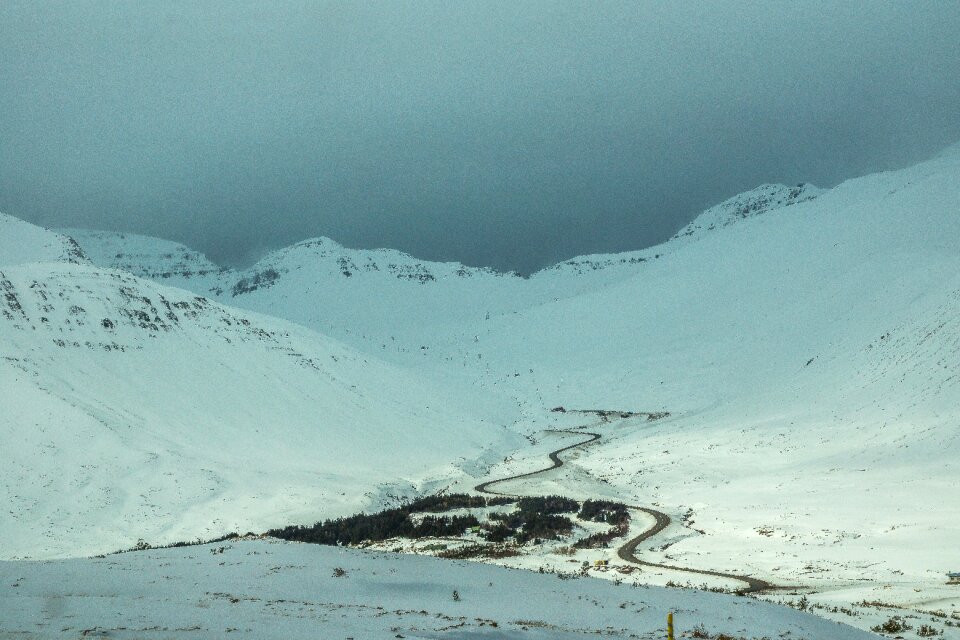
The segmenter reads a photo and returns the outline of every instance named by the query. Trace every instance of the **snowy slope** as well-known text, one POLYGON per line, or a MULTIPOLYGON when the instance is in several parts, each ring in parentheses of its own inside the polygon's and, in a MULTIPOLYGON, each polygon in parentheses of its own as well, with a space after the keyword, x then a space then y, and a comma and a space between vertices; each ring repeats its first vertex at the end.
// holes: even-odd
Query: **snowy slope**
POLYGON ((640 388, 649 407, 690 411, 775 390, 788 397, 797 396, 802 380, 808 393, 834 390, 837 382, 848 382, 855 371, 849 359, 897 327, 929 322, 939 306, 948 304, 958 284, 960 153, 954 151, 911 169, 849 181, 814 200, 771 211, 704 235, 636 271, 635 276, 576 297, 563 299, 491 321, 476 347, 511 368, 519 361, 545 368, 559 387, 548 401, 591 402, 604 406, 631 398, 640 388))
POLYGON ((514 309, 522 295, 522 280, 518 276, 454 263, 426 263, 394 249, 356 250, 344 247, 327 238, 314 238, 268 254, 251 267, 240 270, 218 268, 202 255, 179 244, 157 238, 109 232, 71 229, 64 231, 85 247, 95 265, 119 269, 174 286, 181 287, 230 305, 282 317, 367 349, 375 349, 388 356, 434 342, 436 332, 444 326, 446 333, 472 320, 514 309))
MULTIPOLYGON (((936 209, 917 202, 934 198, 930 183, 891 195, 858 189, 867 181, 840 187, 812 202, 745 221, 665 256, 630 279, 572 299, 562 300, 494 321, 477 347, 503 359, 506 368, 518 360, 534 363, 570 380, 554 397, 603 403, 626 397, 639 383, 653 408, 695 409, 766 389, 791 391, 810 357, 831 358, 866 347, 884 333, 914 317, 910 305, 921 299, 946 301, 956 285, 956 246, 960 240, 955 206, 956 168, 941 175, 936 209)), ((818 374, 815 381, 829 388, 834 381, 818 374)), ((891 191, 905 178, 889 176, 891 191)))
POLYGON ((80 247, 72 238, 49 231, 0 212, 0 265, 10 265, 31 262, 57 262, 88 263, 87 259, 80 247))
POLYGON ((778 184, 765 184, 737 195, 705 211, 673 236, 673 240, 700 238, 709 232, 729 226, 743 220, 796 204, 813 200, 824 191, 810 184, 800 184, 794 187, 778 184))
POLYGON ((791 187, 780 184, 764 184, 754 189, 741 193, 706 210, 672 237, 669 242, 642 250, 612 254, 598 254, 581 256, 558 263, 533 275, 534 280, 554 280, 558 274, 580 276, 575 279, 577 291, 587 291, 586 282, 593 284, 598 281, 609 282, 615 276, 628 277, 637 273, 637 265, 660 258, 679 249, 689 242, 697 240, 716 230, 724 228, 743 220, 814 199, 823 191, 807 183, 791 187), (603 272, 603 279, 582 277, 596 271, 603 272))
POLYGON ((485 314, 503 312, 519 294, 523 281, 515 275, 467 267, 457 263, 425 263, 396 250, 348 250, 325 237, 299 243, 269 254, 248 270, 237 274, 237 280, 218 298, 226 303, 249 309, 272 313, 350 341, 376 347, 392 343, 415 349, 433 343, 435 333, 484 318, 485 314))
POLYGON ((154 280, 166 285, 192 290, 206 296, 220 281, 220 274, 229 273, 227 269, 219 267, 208 260, 205 255, 173 241, 135 234, 75 229, 57 229, 58 232, 75 240, 79 246, 84 247, 86 255, 92 263, 98 266, 126 271, 140 277, 154 280))
POLYGON ((4 557, 42 557, 104 551, 131 545, 140 537, 155 543, 232 531, 261 530, 291 520, 311 520, 351 512, 386 493, 458 476, 457 461, 474 463, 488 447, 503 446, 513 438, 488 419, 498 416, 499 406, 461 391, 455 394, 443 382, 420 380, 414 372, 381 362, 294 324, 228 308, 182 290, 164 287, 123 272, 63 262, 0 266, 0 387, 2 391, 0 488, 6 512, 0 526, 4 557))
POLYGON ((557 576, 460 562, 301 544, 240 541, 207 546, 137 552, 97 559, 35 563, 0 561, 0 635, 29 638, 96 636, 130 638, 397 638, 573 639, 599 637, 663 639, 667 612, 675 612, 677 638, 699 627, 711 634, 725 633, 730 637, 865 639, 877 636, 800 612, 746 598, 701 592, 620 586, 594 579, 557 580, 557 576), (333 576, 334 568, 342 569, 342 577, 333 576))
MULTIPOLYGON (((545 408, 557 405, 665 410, 690 417, 718 411, 758 422, 785 416, 810 416, 814 408, 835 423, 856 416, 879 429, 879 413, 946 423, 957 398, 953 364, 955 330, 948 323, 958 287, 960 147, 953 147, 934 159, 908 169, 855 179, 825 193, 811 186, 764 185, 707 210, 668 243, 636 253, 578 258, 524 279, 448 264, 424 263, 394 251, 351 251, 323 238, 273 253, 238 278, 222 299, 234 305, 271 313, 311 327, 327 330, 370 352, 414 354, 405 361, 474 374, 483 385, 508 388, 523 400, 545 408)), ((949 436, 939 431, 926 445, 939 460, 949 436)), ((838 446, 856 448, 862 443, 846 431, 838 446)))
MULTIPOLYGON (((700 428, 726 429, 733 422, 801 424, 783 435, 826 465, 832 456, 858 453, 882 429, 893 440, 919 430, 910 469, 930 455, 935 464, 952 465, 943 448, 953 442, 948 425, 956 407, 956 329, 951 322, 958 288, 960 147, 955 146, 932 160, 907 169, 852 180, 826 193, 809 186, 764 185, 709 209, 663 246, 619 256, 585 256, 524 279, 446 265, 422 263, 397 252, 355 252, 327 240, 308 241, 270 255, 223 294, 232 304, 272 313, 302 324, 331 331, 357 347, 389 356, 403 353, 425 370, 442 368, 477 377, 477 385, 510 390, 528 407, 570 406, 668 410, 700 428), (820 428, 839 433, 833 453, 808 446, 823 439, 812 435, 820 428)), ((877 466, 892 463, 894 453, 881 451, 877 466)))
MULTIPOLYGON (((942 591, 945 571, 956 570, 953 543, 960 535, 960 502, 952 500, 960 450, 960 268, 960 145, 918 166, 852 180, 826 192, 765 186, 709 209, 674 240, 639 255, 585 258, 491 292, 470 283, 429 307, 408 330, 434 336, 425 362, 473 372, 489 388, 509 389, 530 408, 558 406, 672 412, 670 421, 628 423, 579 458, 553 489, 587 498, 601 486, 636 504, 658 504, 679 522, 688 514, 695 524, 680 525, 648 555, 657 560, 758 575, 776 582, 814 587, 828 606, 872 599, 923 610, 952 602, 942 591), (446 305, 462 305, 475 320, 455 324, 446 305), (481 289, 492 312, 488 320, 472 303, 481 289)), ((372 303, 362 284, 338 294, 341 322, 372 308, 368 331, 408 323, 399 300, 395 319, 372 303)), ((531 428, 547 424, 530 412, 531 428)), ((276 297, 272 307, 283 314, 283 297, 276 297)))

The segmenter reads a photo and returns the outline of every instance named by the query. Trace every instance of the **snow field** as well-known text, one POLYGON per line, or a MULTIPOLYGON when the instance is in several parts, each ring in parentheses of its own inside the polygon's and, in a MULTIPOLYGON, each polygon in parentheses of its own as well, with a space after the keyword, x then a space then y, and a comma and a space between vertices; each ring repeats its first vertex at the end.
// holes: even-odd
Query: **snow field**
POLYGON ((369 638, 552 638, 571 639, 591 637, 662 638, 667 613, 673 611, 678 634, 688 633, 699 624, 711 632, 754 638, 828 638, 850 640, 875 636, 821 618, 747 598, 703 592, 620 585, 590 578, 561 580, 555 575, 415 556, 266 541, 234 541, 194 547, 126 553, 98 559, 33 562, 0 562, 0 633, 18 637, 77 637, 82 634, 126 638, 369 638))

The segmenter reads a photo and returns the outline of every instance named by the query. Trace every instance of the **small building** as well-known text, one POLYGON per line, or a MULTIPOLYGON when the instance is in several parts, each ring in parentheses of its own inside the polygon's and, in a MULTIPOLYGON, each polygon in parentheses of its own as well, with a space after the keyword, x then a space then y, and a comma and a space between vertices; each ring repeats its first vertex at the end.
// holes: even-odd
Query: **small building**
POLYGON ((960 585, 960 572, 948 572, 947 574, 948 580, 948 584, 955 584, 960 585))

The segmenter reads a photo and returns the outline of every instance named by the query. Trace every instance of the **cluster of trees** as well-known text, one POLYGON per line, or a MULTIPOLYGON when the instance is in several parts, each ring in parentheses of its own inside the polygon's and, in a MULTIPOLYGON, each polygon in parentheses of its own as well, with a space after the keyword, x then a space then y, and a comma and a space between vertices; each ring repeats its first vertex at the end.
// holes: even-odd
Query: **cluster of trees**
POLYGON ((547 496, 543 497, 528 497, 520 498, 517 502, 518 509, 521 513, 526 512, 531 513, 546 514, 569 513, 578 511, 580 504, 575 500, 559 496, 547 496))
POLYGON ((537 539, 557 539, 562 535, 567 535, 572 532, 573 524, 570 518, 558 514, 575 512, 581 507, 577 501, 559 496, 520 498, 517 502, 517 510, 503 514, 491 514, 490 518, 496 522, 486 533, 486 540, 493 542, 502 542, 511 536, 518 544, 537 539))
POLYGON ((482 526, 486 541, 500 544, 511 539, 519 544, 538 539, 558 539, 573 532, 573 521, 566 514, 576 513, 578 518, 612 525, 610 529, 577 541, 573 546, 577 548, 605 547, 614 538, 626 535, 630 520, 628 508, 622 503, 600 500, 587 500, 582 505, 574 499, 557 496, 515 498, 475 496, 463 493, 422 497, 401 506, 372 514, 359 513, 351 516, 323 521, 310 526, 290 526, 269 531, 268 535, 287 540, 332 545, 380 541, 396 537, 414 538, 460 536, 473 527, 482 526), (438 514, 455 509, 472 509, 516 503, 517 508, 512 512, 490 514, 490 522, 482 524, 472 515, 453 516, 427 515, 417 521, 410 515, 417 513, 438 514))
POLYGON ((583 504, 578 514, 578 519, 610 524, 615 525, 625 521, 629 521, 630 517, 627 506, 621 503, 611 501, 599 500, 591 500, 587 499, 583 504))
POLYGON ((576 541, 572 546, 576 549, 597 548, 607 548, 613 539, 625 536, 628 531, 628 522, 615 525, 606 531, 596 533, 576 541))
POLYGON ((627 506, 621 503, 601 500, 587 500, 583 504, 578 515, 579 519, 610 524, 614 526, 606 531, 593 534, 574 543, 573 548, 600 548, 607 547, 612 540, 626 535, 629 527, 630 517, 627 506))
POLYGON ((451 518, 440 516, 428 516, 422 519, 420 523, 414 526, 411 534, 405 537, 417 538, 426 537, 456 536, 461 535, 470 527, 480 526, 480 522, 472 515, 467 515, 463 516, 454 516, 451 518))
POLYGON ((440 516, 429 516, 416 523, 410 518, 410 513, 404 508, 393 508, 374 514, 357 514, 352 516, 319 522, 310 527, 300 526, 290 526, 269 531, 268 535, 287 540, 329 545, 348 544, 357 544, 368 541, 380 541, 395 537, 417 538, 462 535, 468 528, 481 524, 473 515, 448 517, 440 516))
POLYGON ((352 516, 319 522, 309 527, 296 525, 268 531, 268 535, 287 540, 329 545, 346 544, 357 544, 366 540, 381 540, 401 534, 405 531, 412 531, 413 525, 407 513, 401 509, 389 509, 376 514, 356 514, 352 516))
POLYGON ((487 498, 462 494, 451 494, 442 496, 429 496, 417 499, 404 505, 372 514, 359 513, 351 516, 323 521, 310 526, 293 525, 268 531, 268 535, 287 540, 329 545, 348 544, 357 544, 368 541, 380 541, 395 537, 417 538, 462 535, 468 528, 481 525, 473 515, 448 517, 442 516, 426 516, 417 524, 410 516, 414 513, 436 513, 458 508, 477 508, 513 502, 510 498, 487 498))
POLYGON ((410 512, 429 512, 433 513, 449 511, 460 508, 479 508, 515 503, 515 498, 503 496, 492 497, 488 498, 465 494, 446 494, 442 495, 427 496, 413 500, 405 506, 410 512))

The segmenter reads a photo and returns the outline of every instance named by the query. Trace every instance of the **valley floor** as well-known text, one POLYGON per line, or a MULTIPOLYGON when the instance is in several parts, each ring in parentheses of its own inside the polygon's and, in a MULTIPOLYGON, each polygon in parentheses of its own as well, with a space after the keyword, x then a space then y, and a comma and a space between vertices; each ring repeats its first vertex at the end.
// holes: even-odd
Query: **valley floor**
MULTIPOLYGON (((908 575, 900 579, 875 573, 856 579, 857 566, 838 564, 820 575, 810 572, 819 550, 788 538, 756 534, 769 555, 773 543, 779 544, 780 563, 775 570, 764 571, 749 540, 734 549, 728 536, 702 532, 691 513, 659 503, 657 510, 670 511, 670 525, 637 547, 636 554, 642 560, 692 569, 688 571, 632 564, 617 556, 620 546, 658 524, 650 514, 635 509, 628 534, 605 549, 570 550, 568 541, 523 545, 521 554, 478 563, 427 557, 445 549, 482 541, 473 533, 458 539, 389 540, 360 549, 282 542, 270 539, 241 539, 184 548, 144 550, 89 559, 0 562, 0 638, 43 637, 192 638, 224 637, 329 638, 576 638, 599 635, 628 638, 663 638, 667 612, 676 614, 677 637, 789 638, 832 639, 876 637, 869 631, 892 620, 904 626, 887 636, 960 638, 960 588, 908 575), (763 579, 778 587, 749 597, 731 594, 747 585, 733 576, 706 576, 697 570, 715 570, 763 579)), ((645 417, 613 418, 585 413, 550 416, 550 427, 529 432, 530 447, 498 464, 484 479, 488 490, 529 496, 559 494, 581 499, 627 499, 637 505, 636 493, 595 471, 597 460, 618 449, 617 440, 625 431, 652 428, 645 417), (551 464, 548 453, 563 449, 562 466, 536 473, 551 464), (492 484, 488 481, 520 474, 531 475, 492 484), (587 432, 603 434, 598 440, 584 436, 587 432)), ((448 491, 470 490, 475 479, 464 477, 448 491)))
MULTIPOLYGON (((781 507, 778 527, 762 526, 776 509, 763 502, 764 486, 776 479, 767 470, 750 485, 737 487, 726 509, 707 510, 705 503, 688 508, 673 501, 686 490, 687 501, 704 490, 682 479, 695 473, 703 486, 727 484, 757 470, 727 469, 718 474, 709 464, 675 470, 685 456, 668 450, 683 447, 683 433, 670 435, 670 423, 655 425, 642 416, 619 419, 606 416, 584 424, 586 412, 551 417, 557 427, 601 433, 601 438, 565 452, 563 467, 495 485, 497 490, 522 495, 558 494, 579 499, 601 498, 643 505, 642 493, 633 475, 627 481, 617 470, 627 448, 630 458, 628 469, 655 468, 642 486, 660 498, 649 503, 670 515, 670 525, 637 547, 636 556, 647 562, 688 568, 692 571, 678 571, 652 566, 635 567, 618 556, 618 549, 629 539, 656 525, 652 517, 636 510, 629 534, 604 550, 579 550, 571 555, 557 552, 557 544, 545 544, 528 554, 493 561, 506 566, 561 572, 589 563, 589 574, 633 585, 683 585, 687 588, 742 590, 746 585, 742 580, 705 575, 701 571, 716 571, 768 581, 774 587, 755 594, 759 599, 804 609, 822 617, 869 630, 899 618, 906 628, 888 635, 909 637, 927 634, 960 640, 960 585, 949 585, 943 571, 930 571, 930 552, 902 542, 895 553, 884 536, 906 524, 898 507, 878 512, 891 519, 881 528, 873 521, 831 520, 832 510, 813 510, 801 501, 788 512, 781 507), (639 433, 649 441, 647 447, 622 447, 639 433), (593 566, 598 559, 608 561, 606 568, 593 566), (701 509, 713 517, 701 521, 701 509), (799 511, 796 518, 782 518, 799 511)), ((545 450, 560 448, 585 436, 543 429, 529 455, 518 455, 490 473, 495 477, 507 477, 545 466, 545 450)), ((910 488, 886 494, 886 504, 910 500, 910 488)), ((842 488, 820 493, 825 500, 836 499, 842 488)), ((942 538, 949 527, 931 526, 942 538)), ((934 548, 947 548, 946 540, 937 540, 934 548)), ((724 505, 724 500, 715 498, 707 504, 724 505)), ((951 515, 941 513, 947 523, 951 515)))

